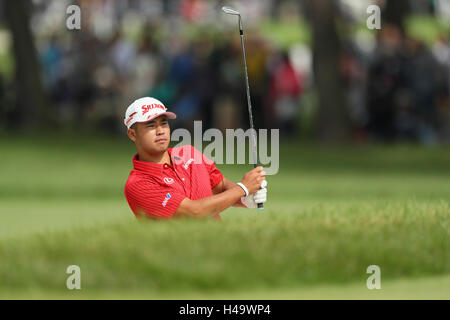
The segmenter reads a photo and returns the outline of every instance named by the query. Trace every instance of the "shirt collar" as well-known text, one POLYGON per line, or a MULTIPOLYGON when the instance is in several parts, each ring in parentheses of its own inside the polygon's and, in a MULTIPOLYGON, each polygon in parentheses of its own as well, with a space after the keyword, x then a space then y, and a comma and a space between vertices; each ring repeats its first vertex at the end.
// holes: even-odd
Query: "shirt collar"
MULTIPOLYGON (((163 171, 164 165, 165 164, 161 164, 138 160, 138 154, 135 154, 132 160, 134 169, 138 171, 144 172, 148 174, 159 174, 163 171)), ((167 150, 172 161, 173 165, 179 164, 182 159, 177 156, 173 155, 172 150, 174 148, 168 148, 167 150)))

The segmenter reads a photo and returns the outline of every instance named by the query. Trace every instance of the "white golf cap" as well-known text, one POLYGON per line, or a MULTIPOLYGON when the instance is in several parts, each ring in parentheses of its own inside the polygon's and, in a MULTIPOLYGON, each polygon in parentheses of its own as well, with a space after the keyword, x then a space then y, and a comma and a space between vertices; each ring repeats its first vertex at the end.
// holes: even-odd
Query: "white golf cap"
POLYGON ((134 101, 127 109, 125 114, 124 123, 128 129, 136 122, 146 122, 151 120, 157 117, 162 115, 166 115, 168 119, 175 119, 176 115, 172 112, 168 112, 166 108, 161 101, 154 98, 148 97, 144 97, 134 101))

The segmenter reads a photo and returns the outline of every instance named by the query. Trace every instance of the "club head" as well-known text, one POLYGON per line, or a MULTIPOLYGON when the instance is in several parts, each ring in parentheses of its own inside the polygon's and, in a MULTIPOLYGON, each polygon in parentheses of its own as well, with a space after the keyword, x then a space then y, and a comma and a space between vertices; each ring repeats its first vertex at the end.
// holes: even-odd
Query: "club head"
POLYGON ((222 7, 222 11, 227 14, 237 15, 240 16, 240 13, 237 11, 231 8, 227 7, 223 6, 225 7, 222 7))

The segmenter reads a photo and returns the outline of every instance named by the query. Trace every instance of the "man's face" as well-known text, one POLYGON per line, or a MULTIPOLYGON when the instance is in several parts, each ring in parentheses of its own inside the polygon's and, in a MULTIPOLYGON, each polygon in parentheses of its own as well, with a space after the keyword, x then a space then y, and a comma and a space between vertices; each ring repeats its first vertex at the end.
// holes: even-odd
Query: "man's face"
POLYGON ((170 141, 170 129, 167 118, 164 114, 152 120, 147 122, 135 123, 134 129, 128 129, 128 135, 131 140, 135 142, 138 151, 143 151, 149 154, 159 154, 166 151, 169 145, 170 141))

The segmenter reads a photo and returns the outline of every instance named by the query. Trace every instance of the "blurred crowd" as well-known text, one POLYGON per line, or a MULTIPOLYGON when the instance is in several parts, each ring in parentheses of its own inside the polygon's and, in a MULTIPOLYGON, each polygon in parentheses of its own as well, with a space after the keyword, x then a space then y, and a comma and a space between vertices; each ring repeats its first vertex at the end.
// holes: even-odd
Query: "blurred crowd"
POLYGON ((345 83, 350 114, 358 139, 370 136, 378 140, 389 141, 399 140, 416 141, 426 144, 434 144, 440 141, 450 141, 450 44, 449 37, 443 34, 431 46, 427 46, 423 41, 412 37, 401 31, 397 26, 387 24, 377 33, 376 44, 371 51, 363 50, 353 42, 348 42, 342 56, 342 73, 345 83))
MULTIPOLYGON (((179 115, 173 126, 191 128, 194 120, 203 120, 203 130, 212 127, 222 129, 248 126, 247 104, 240 39, 235 18, 230 16, 218 19, 220 12, 210 13, 223 5, 221 0, 213 5, 206 1, 181 0, 177 1, 125 1, 120 5, 113 1, 81 1, 83 16, 81 31, 69 31, 63 28, 44 33, 35 28, 38 52, 43 69, 44 82, 54 109, 62 123, 91 124, 105 131, 122 132, 124 128, 122 121, 125 109, 134 100, 143 96, 152 96, 159 99, 172 111, 179 115)), ((340 62, 340 67, 354 138, 358 140, 379 139, 384 141, 409 140, 430 144, 450 140, 450 43, 448 35, 444 34, 431 45, 409 36, 393 25, 384 25, 380 31, 373 32, 371 40, 352 37, 344 39, 340 62)), ((249 20, 249 29, 246 33, 245 42, 252 103, 256 128, 279 128, 282 136, 296 138, 302 131, 301 125, 314 103, 314 84, 310 46, 300 43, 287 47, 277 46, 262 34, 249 20)), ((273 1, 246 1, 257 17, 258 6, 267 5, 273 1)), ((50 9, 41 4, 41 20, 35 18, 34 24, 50 20, 44 13, 50 9)))
MULTIPOLYGON (((172 111, 179 115, 173 126, 191 129, 194 120, 202 120, 203 129, 214 127, 222 130, 226 128, 248 128, 248 111, 241 45, 236 17, 227 16, 230 25, 212 30, 211 25, 203 26, 198 30, 194 30, 196 16, 202 14, 201 1, 180 1, 177 9, 179 21, 159 19, 145 21, 134 32, 127 32, 127 27, 119 23, 108 36, 101 36, 95 33, 95 26, 83 24, 81 32, 73 32, 67 37, 67 32, 53 33, 51 37, 43 37, 40 42, 39 52, 43 67, 46 87, 57 110, 59 120, 78 123, 94 123, 102 129, 115 132, 123 130, 121 121, 127 106, 142 96, 151 96, 160 100, 172 111), (182 30, 191 27, 194 31, 188 35, 182 30)), ((283 128, 282 134, 295 135, 300 98, 304 88, 304 80, 300 70, 295 70, 287 50, 274 46, 255 32, 246 32, 245 44, 250 85, 255 124, 257 128, 283 128)), ((97 7, 89 7, 90 14, 95 16, 97 7)))

